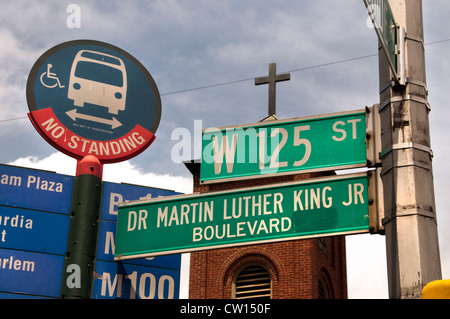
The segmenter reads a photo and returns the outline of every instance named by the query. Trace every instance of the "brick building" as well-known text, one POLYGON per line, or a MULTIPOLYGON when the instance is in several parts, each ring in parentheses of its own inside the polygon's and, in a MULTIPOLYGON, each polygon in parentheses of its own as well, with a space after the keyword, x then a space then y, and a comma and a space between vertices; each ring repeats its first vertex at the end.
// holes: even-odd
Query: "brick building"
MULTIPOLYGON (((343 299, 347 298, 345 236, 337 236, 254 245, 209 250, 191 253, 189 288, 189 299, 228 299, 252 297, 280 299, 315 299, 324 298, 343 299)), ((194 185, 194 192, 208 192, 286 182, 321 176, 324 174, 304 174, 281 176, 201 185, 199 177, 200 173, 200 163, 185 163, 193 175, 194 185)))

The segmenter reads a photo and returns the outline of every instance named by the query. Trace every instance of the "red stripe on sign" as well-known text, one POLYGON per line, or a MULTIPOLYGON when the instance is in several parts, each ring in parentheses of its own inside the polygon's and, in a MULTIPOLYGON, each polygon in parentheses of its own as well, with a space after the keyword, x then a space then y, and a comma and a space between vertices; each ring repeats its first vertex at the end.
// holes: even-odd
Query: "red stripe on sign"
POLYGON ((67 155, 77 159, 81 159, 88 155, 92 155, 99 159, 101 163, 111 163, 123 161, 131 158, 137 155, 143 151, 153 142, 156 137, 153 133, 147 130, 138 124, 127 134, 114 140, 106 141, 98 141, 85 138, 74 133, 64 126, 57 118, 51 108, 38 110, 28 113, 29 118, 36 129, 42 136, 46 140, 54 147, 67 155))

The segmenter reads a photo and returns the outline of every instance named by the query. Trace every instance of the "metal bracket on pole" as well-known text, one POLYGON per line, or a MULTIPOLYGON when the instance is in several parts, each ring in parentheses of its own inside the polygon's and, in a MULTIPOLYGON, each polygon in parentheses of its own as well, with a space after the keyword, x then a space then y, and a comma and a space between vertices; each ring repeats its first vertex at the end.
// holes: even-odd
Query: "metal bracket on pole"
POLYGON ((383 222, 384 216, 385 218, 384 207, 383 186, 381 176, 381 168, 378 167, 374 170, 368 171, 368 185, 369 207, 369 230, 371 234, 379 234, 383 235, 385 234, 383 222))
POLYGON ((366 107, 366 150, 367 166, 372 167, 381 164, 381 158, 380 154, 381 150, 381 128, 379 110, 379 104, 375 104, 374 106, 370 107, 366 107))
POLYGON ((410 149, 414 149, 429 153, 429 154, 431 158, 434 156, 431 148, 427 146, 416 143, 410 142, 406 142, 408 143, 399 143, 391 145, 390 147, 384 150, 380 153, 380 158, 384 157, 385 155, 394 150, 410 149))
POLYGON ((405 56, 405 36, 406 36, 404 27, 398 25, 396 26, 397 30, 397 42, 396 46, 397 58, 397 68, 398 84, 405 86, 406 84, 406 77, 405 56))
POLYGON ((368 170, 368 178, 369 214, 369 230, 371 234, 380 234, 384 235, 384 227, 382 221, 384 217, 384 208, 383 189, 381 177, 381 168, 379 167, 381 164, 381 126, 379 110, 381 105, 376 104, 371 107, 366 107, 366 150, 367 166, 372 167, 377 166, 376 170, 368 170))
POLYGON ((399 102, 408 101, 412 101, 423 104, 427 107, 428 113, 431 109, 431 108, 427 100, 421 97, 413 95, 407 94, 409 95, 388 98, 388 99, 381 103, 380 107, 380 111, 384 109, 384 108, 392 103, 399 102))

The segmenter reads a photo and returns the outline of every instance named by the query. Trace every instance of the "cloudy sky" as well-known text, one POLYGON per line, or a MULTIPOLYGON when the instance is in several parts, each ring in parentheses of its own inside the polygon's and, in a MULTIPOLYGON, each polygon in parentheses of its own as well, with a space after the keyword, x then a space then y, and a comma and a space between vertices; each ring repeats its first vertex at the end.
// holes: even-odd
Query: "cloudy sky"
MULTIPOLYGON (((188 193, 192 191, 190 175, 185 166, 172 160, 171 151, 178 140, 170 138, 176 128, 185 128, 192 133, 192 152, 186 154, 186 160, 195 157, 194 122, 205 128, 257 122, 267 115, 267 86, 254 86, 253 78, 268 74, 268 63, 277 62, 277 72, 291 72, 291 80, 277 85, 277 116, 281 119, 361 109, 379 102, 377 44, 376 33, 367 23, 368 17, 362 0, 344 0, 340 1, 312 0, 229 0, 71 1, 9 1, 1 0, 0 27, 0 162, 10 164, 54 170, 60 173, 75 175, 75 161, 59 153, 42 139, 29 122, 25 88, 29 71, 41 54, 59 43, 79 39, 89 39, 107 42, 124 49, 138 59, 149 70, 158 85, 162 100, 162 117, 155 142, 142 154, 126 162, 104 166, 104 180, 139 184, 171 189, 188 193), (80 27, 69 28, 67 8, 72 2, 80 7, 80 27)), ((450 114, 444 97, 450 86, 449 42, 450 36, 450 1, 432 0, 423 3, 427 80, 431 109, 430 122, 436 197, 443 277, 450 278, 450 239, 446 229, 450 207, 446 199, 449 189, 446 183, 450 178, 445 159, 450 154, 446 120, 450 114)), ((388 298, 384 236, 356 235, 347 237, 349 298, 388 298)))

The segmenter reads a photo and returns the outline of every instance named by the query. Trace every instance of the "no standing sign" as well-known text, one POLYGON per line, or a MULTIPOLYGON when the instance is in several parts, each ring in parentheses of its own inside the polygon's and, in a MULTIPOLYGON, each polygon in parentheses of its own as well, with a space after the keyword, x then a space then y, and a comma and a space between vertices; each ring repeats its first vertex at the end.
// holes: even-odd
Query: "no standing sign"
POLYGON ((32 68, 27 83, 27 100, 30 112, 29 117, 37 131, 53 146, 62 152, 77 159, 92 155, 99 159, 101 163, 112 163, 126 160, 142 152, 153 142, 161 115, 161 102, 158 89, 152 77, 142 64, 125 51, 107 43, 90 40, 76 40, 60 44, 46 51, 37 61, 32 68))

